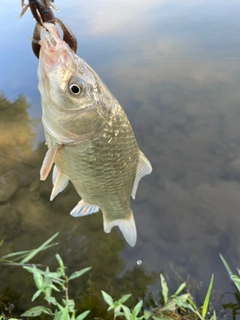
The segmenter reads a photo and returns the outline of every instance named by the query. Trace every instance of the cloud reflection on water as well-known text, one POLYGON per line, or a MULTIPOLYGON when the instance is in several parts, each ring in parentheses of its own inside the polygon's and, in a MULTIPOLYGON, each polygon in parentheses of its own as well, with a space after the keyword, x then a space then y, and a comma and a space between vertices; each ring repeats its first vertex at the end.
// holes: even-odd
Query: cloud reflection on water
MULTIPOLYGON (((240 238, 238 230, 240 225, 239 206, 240 139, 239 112, 240 93, 238 88, 240 82, 238 57, 227 58, 217 54, 214 58, 203 53, 198 56, 192 54, 196 49, 193 43, 184 42, 184 47, 168 39, 166 45, 157 43, 136 48, 141 59, 137 59, 130 65, 115 65, 113 70, 114 78, 120 81, 121 92, 127 92, 131 87, 134 108, 129 109, 132 123, 141 146, 152 162, 153 168, 153 175, 140 188, 137 199, 144 209, 135 206, 134 211, 140 211, 139 224, 139 239, 138 247, 144 257, 147 251, 147 261, 152 261, 151 257, 158 257, 153 259, 159 267, 165 262, 158 256, 165 257, 166 264, 172 259, 177 265, 186 265, 197 274, 209 274, 210 264, 214 271, 219 266, 218 253, 227 251, 229 256, 239 257, 239 246, 240 238)), ((126 98, 119 96, 126 102, 129 98, 129 94, 126 98)))
MULTIPOLYGON (((167 269, 171 260, 180 271, 193 274, 199 279, 208 281, 211 273, 218 269, 219 264, 218 253, 222 252, 229 262, 235 258, 234 265, 239 266, 239 223, 240 135, 239 88, 240 78, 239 55, 239 3, 235 1, 163 1, 159 0, 145 1, 95 1, 91 2, 59 0, 56 4, 61 10, 59 17, 69 25, 80 41, 79 52, 96 70, 107 83, 128 114, 141 148, 152 162, 154 171, 152 175, 143 179, 139 187, 136 201, 132 205, 138 227, 138 243, 135 249, 126 247, 122 254, 131 268, 138 259, 142 259, 144 268, 157 271, 167 269)), ((1 40, 1 53, 5 56, 0 61, 2 75, 0 85, 11 96, 12 92, 23 93, 34 102, 31 109, 32 114, 40 114, 40 103, 37 91, 36 61, 31 52, 29 37, 33 28, 33 23, 28 12, 21 22, 11 16, 11 25, 4 29, 9 33, 1 40), (18 52, 13 51, 14 45, 18 48, 18 52)), ((48 195, 51 189, 50 184, 42 188, 40 193, 45 203, 37 202, 41 208, 37 213, 43 229, 46 225, 45 205, 56 209, 55 213, 51 212, 51 218, 54 224, 56 215, 73 190, 59 196, 54 203, 49 204, 48 195)), ((101 227, 101 231, 92 232, 90 236, 106 240, 101 227)), ((70 262, 72 251, 77 256, 78 246, 76 232, 73 236, 76 241, 69 256, 70 262)), ((69 218, 67 209, 60 216, 64 227, 69 218)), ((88 219, 79 221, 79 230, 84 233, 88 219)), ((94 238, 87 252, 95 263, 91 249, 94 249, 94 238)), ((27 220, 31 229, 34 223, 34 218, 27 220)), ((113 232, 107 237, 113 237, 113 243, 117 233, 113 232)), ((72 240, 72 236, 67 234, 66 243, 72 240)), ((24 208, 25 198, 18 203, 24 208)), ((71 208, 75 204, 67 202, 67 207, 71 208)), ((9 8, 5 8, 3 12, 7 14, 9 8)), ((5 0, 3 6, 9 3, 5 0)), ((7 17, 3 21, 7 23, 7 17)))

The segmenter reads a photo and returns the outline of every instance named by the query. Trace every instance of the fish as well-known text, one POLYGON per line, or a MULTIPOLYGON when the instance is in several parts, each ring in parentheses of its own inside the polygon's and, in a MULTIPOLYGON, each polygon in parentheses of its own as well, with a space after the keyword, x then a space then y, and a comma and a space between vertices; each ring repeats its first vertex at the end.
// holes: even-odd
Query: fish
POLYGON ((139 182, 142 177, 152 172, 152 167, 149 161, 139 148, 131 125, 123 109, 104 83, 92 68, 71 49, 67 43, 60 38, 57 27, 50 23, 44 23, 41 39, 39 43, 41 47, 39 56, 38 75, 42 109, 42 121, 48 150, 45 156, 40 172, 40 180, 46 180, 53 166, 52 178, 53 186, 50 198, 51 202, 61 191, 65 190, 70 180, 81 199, 70 213, 73 217, 80 217, 95 213, 101 210, 103 218, 103 227, 105 232, 109 233, 113 227, 118 226, 128 244, 133 247, 136 243, 137 235, 135 221, 130 205, 130 197, 135 198, 139 182))

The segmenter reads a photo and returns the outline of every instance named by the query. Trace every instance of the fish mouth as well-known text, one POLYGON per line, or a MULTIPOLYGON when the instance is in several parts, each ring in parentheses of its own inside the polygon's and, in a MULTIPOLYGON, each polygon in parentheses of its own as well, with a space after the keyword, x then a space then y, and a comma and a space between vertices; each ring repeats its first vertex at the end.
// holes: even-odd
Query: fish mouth
POLYGON ((57 27, 54 24, 50 23, 44 23, 44 28, 42 28, 42 37, 39 43, 41 46, 40 54, 40 58, 42 61, 45 68, 48 69, 52 67, 56 67, 58 65, 64 65, 69 58, 69 53, 71 49, 70 48, 67 43, 62 40, 59 35, 57 27))

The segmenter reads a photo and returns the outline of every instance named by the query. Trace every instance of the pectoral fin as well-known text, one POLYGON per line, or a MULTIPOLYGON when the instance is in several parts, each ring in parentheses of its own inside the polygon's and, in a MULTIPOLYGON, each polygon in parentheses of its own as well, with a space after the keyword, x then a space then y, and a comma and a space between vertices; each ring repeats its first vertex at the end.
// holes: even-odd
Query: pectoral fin
POLYGON ((69 178, 57 168, 57 167, 55 164, 53 171, 52 179, 54 187, 53 185, 53 187, 50 199, 51 202, 58 194, 58 193, 62 192, 67 186, 69 181, 69 178))
POLYGON ((135 198, 139 182, 143 176, 150 174, 152 172, 152 168, 151 164, 144 154, 140 151, 139 154, 139 158, 136 175, 135 179, 134 184, 131 195, 134 200, 135 198))
POLYGON ((45 180, 48 176, 49 173, 53 165, 56 155, 58 151, 62 146, 61 145, 57 145, 52 148, 49 149, 46 154, 44 158, 40 172, 40 180, 45 180))
POLYGON ((78 202, 78 204, 74 207, 70 213, 72 216, 77 217, 83 216, 95 213, 99 211, 99 207, 94 205, 93 205, 86 203, 82 198, 82 200, 78 202))
POLYGON ((136 227, 132 211, 131 212, 130 217, 127 219, 118 219, 110 221, 105 218, 103 214, 104 227, 104 231, 109 234, 111 230, 114 226, 118 226, 122 233, 125 239, 131 247, 135 246, 137 238, 137 234, 136 227))

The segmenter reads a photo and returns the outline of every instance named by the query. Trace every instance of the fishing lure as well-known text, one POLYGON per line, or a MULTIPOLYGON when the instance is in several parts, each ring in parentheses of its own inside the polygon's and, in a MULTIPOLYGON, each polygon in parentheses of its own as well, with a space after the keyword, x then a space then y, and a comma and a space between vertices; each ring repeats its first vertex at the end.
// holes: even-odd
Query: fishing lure
POLYGON ((59 19, 54 16, 52 9, 53 8, 58 11, 59 11, 53 4, 54 0, 28 0, 28 4, 25 4, 25 0, 21 0, 22 11, 20 15, 21 18, 29 7, 33 16, 36 21, 36 23, 33 34, 32 41, 32 49, 36 57, 39 58, 40 47, 39 42, 41 39, 41 30, 45 23, 49 23, 56 24, 60 27, 63 33, 63 40, 69 45, 72 50, 76 53, 77 49, 77 40, 75 36, 71 30, 59 19))

